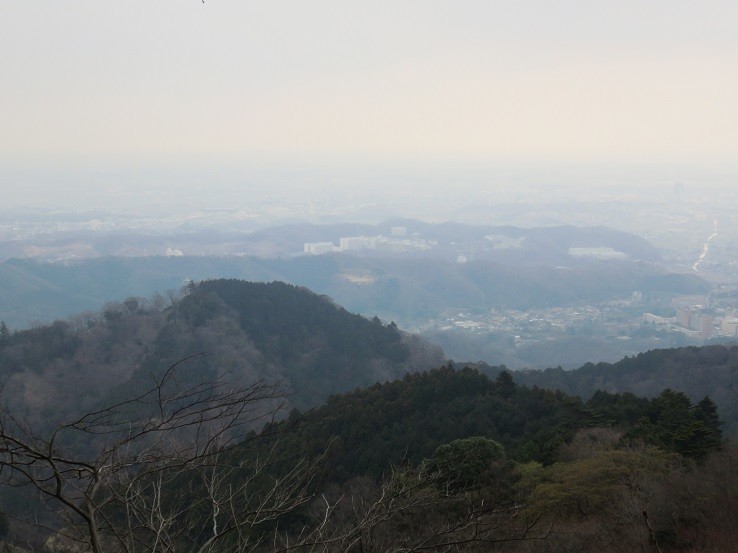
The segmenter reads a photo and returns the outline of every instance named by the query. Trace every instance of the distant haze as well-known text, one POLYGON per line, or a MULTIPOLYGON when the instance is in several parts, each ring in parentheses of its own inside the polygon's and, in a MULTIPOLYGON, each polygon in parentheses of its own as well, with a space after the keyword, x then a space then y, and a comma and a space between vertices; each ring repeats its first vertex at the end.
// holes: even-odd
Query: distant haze
POLYGON ((607 186, 684 180, 728 188, 738 173, 738 71, 738 4, 726 1, 698 2, 671 0, 604 2, 525 0, 519 2, 406 0, 402 2, 286 1, 264 3, 233 0, 173 0, 110 2, 72 0, 4 3, 0 29, 2 86, 0 108, 0 181, 5 205, 115 205, 155 189, 158 202, 181 200, 183 195, 232 203, 234 195, 306 189, 325 195, 362 188, 443 192, 455 175, 462 186, 607 186))
MULTIPOLYGON (((680 186, 685 200, 698 199, 711 205, 731 205, 737 194, 738 170, 722 167, 681 164, 577 164, 437 162, 400 163, 384 160, 351 163, 341 159, 318 158, 312 161, 208 160, 183 158, 178 161, 164 155, 161 160, 102 158, 39 159, 22 163, 15 159, 0 164, 0 189, 2 193, 2 209, 27 207, 48 210, 86 210, 123 211, 156 217, 201 208, 249 210, 255 205, 285 206, 299 203, 324 216, 333 209, 350 208, 352 214, 345 220, 375 222, 390 216, 418 217, 427 220, 458 220, 458 206, 473 206, 525 202, 535 203, 626 200, 637 202, 652 199, 667 200, 675 198, 675 190, 680 186), (367 217, 366 204, 382 207, 379 218, 367 217)), ((282 219, 275 212, 274 222, 282 219)))

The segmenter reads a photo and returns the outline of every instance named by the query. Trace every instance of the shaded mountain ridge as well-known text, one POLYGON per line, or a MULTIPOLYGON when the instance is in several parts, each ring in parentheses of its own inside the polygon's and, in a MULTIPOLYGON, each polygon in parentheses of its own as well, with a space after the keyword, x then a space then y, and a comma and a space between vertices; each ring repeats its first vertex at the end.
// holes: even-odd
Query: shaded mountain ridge
POLYGON ((278 282, 256 283, 233 280, 214 280, 188 286, 185 296, 166 307, 156 300, 149 302, 132 298, 121 304, 110 304, 105 311, 10 334, 0 347, 0 374, 5 382, 4 398, 17 413, 49 424, 64 419, 72 409, 87 409, 106 399, 123 396, 148 384, 152 375, 181 360, 196 355, 186 363, 185 372, 191 378, 229 377, 239 382, 278 381, 291 392, 287 407, 308 407, 324 401, 330 394, 402 376, 405 372, 437 366, 444 360, 441 350, 401 331, 393 324, 387 325, 355 315, 304 288, 278 282))

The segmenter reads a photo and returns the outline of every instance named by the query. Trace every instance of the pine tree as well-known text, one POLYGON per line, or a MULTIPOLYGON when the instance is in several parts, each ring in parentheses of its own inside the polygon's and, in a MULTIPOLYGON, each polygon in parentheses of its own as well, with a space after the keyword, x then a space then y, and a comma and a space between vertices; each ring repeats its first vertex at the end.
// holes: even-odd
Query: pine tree
POLYGON ((719 417, 717 411, 717 406, 709 396, 705 396, 693 409, 695 418, 699 422, 704 425, 705 429, 704 442, 704 447, 707 451, 720 449, 722 441, 722 433, 721 428, 722 422, 719 417))
POLYGON ((4 321, 0 321, 0 346, 4 346, 8 343, 10 335, 7 325, 4 321))

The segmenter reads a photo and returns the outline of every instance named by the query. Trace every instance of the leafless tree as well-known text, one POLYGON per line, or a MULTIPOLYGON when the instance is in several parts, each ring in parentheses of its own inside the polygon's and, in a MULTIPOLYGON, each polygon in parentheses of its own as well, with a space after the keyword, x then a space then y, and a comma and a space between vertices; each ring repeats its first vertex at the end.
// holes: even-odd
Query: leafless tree
MULTIPOLYGON (((246 527, 253 528, 295 508, 310 498, 309 485, 315 474, 315 463, 300 459, 278 477, 271 476, 269 469, 276 461, 274 447, 260 458, 241 454, 253 441, 268 436, 286 395, 281 385, 258 382, 242 388, 231 386, 225 377, 180 385, 177 371, 190 357, 153 376, 151 386, 136 396, 86 414, 42 436, 8 412, 0 414, 0 474, 4 485, 33 487, 57 520, 47 526, 63 539, 83 545, 95 553, 106 551, 173 551, 191 533, 198 533, 204 552, 233 536, 244 536, 246 527), (268 429, 259 434, 246 432, 259 424, 268 429)), ((250 533, 251 539, 260 539, 258 533, 250 533)))
POLYGON ((355 552, 409 553, 427 551, 442 553, 481 550, 487 551, 492 545, 519 541, 545 539, 551 531, 538 529, 538 517, 528 517, 523 506, 515 503, 503 504, 495 503, 476 491, 467 491, 451 495, 438 491, 434 485, 439 475, 406 467, 395 468, 387 480, 378 486, 365 480, 358 490, 342 490, 337 498, 330 499, 324 493, 314 500, 314 524, 293 535, 276 536, 271 550, 275 552, 306 551, 326 553, 355 552))

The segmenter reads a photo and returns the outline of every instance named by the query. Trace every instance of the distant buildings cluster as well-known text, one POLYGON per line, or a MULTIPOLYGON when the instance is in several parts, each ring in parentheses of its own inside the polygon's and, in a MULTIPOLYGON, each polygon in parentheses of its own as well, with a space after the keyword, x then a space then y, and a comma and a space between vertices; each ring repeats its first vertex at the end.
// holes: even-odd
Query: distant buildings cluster
POLYGON ((340 237, 338 247, 332 242, 305 242, 303 251, 305 254, 318 255, 336 252, 365 250, 366 249, 376 249, 381 247, 398 250, 413 249, 429 249, 437 245, 437 241, 427 240, 421 237, 417 233, 408 237, 408 231, 406 227, 396 226, 390 228, 390 236, 379 235, 375 236, 356 236, 340 237))
POLYGON ((659 327, 665 330, 679 332, 694 337, 700 337, 706 340, 714 337, 738 337, 738 309, 725 309, 718 315, 705 314, 699 307, 678 308, 675 317, 663 317, 649 313, 643 313, 643 323, 659 327))
POLYGON ((332 242, 314 242, 310 243, 304 243, 304 253, 318 255, 333 252, 336 248, 332 242))

